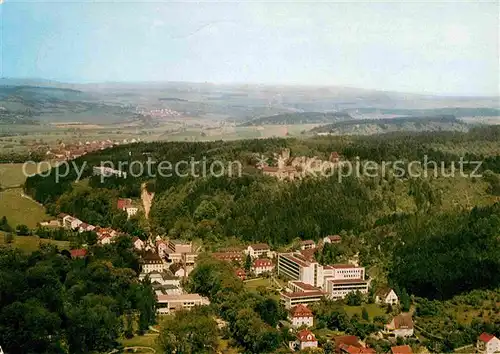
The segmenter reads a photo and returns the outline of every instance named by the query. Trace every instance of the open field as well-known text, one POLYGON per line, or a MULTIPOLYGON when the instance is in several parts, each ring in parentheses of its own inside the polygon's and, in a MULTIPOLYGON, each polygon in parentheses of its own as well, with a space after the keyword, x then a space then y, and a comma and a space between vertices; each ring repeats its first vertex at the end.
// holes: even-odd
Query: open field
MULTIPOLYGON (((4 187, 15 186, 20 185, 25 183, 26 177, 23 171, 23 164, 17 163, 11 164, 0 164, 0 186, 4 187)), ((49 166, 48 163, 44 163, 34 164, 27 164, 24 170, 28 174, 39 173, 47 170, 49 166)))
MULTIPOLYGON (((135 336, 129 339, 123 339, 120 341, 123 346, 128 347, 149 347, 154 349, 157 353, 161 352, 160 348, 157 342, 158 335, 147 333, 142 336, 135 336)), ((135 353, 152 353, 152 351, 145 350, 141 351, 139 350, 135 353)))
POLYGON ((376 304, 366 304, 362 306, 344 306, 344 308, 347 314, 352 317, 353 315, 357 314, 361 316, 363 306, 367 311, 371 320, 373 320, 374 317, 378 316, 382 316, 385 314, 385 310, 376 304))
POLYGON ((33 229, 39 222, 50 219, 50 217, 45 212, 45 208, 22 194, 23 192, 21 188, 16 188, 14 189, 10 189, 0 192, 0 216, 6 216, 10 225, 14 227, 19 224, 24 224, 33 229))
POLYGON ((60 241, 45 239, 41 239, 36 236, 14 236, 13 243, 9 244, 5 244, 5 233, 0 232, 0 247, 12 247, 17 248, 27 253, 30 253, 39 249, 39 243, 45 244, 47 243, 56 245, 60 249, 69 249, 69 241, 60 241))

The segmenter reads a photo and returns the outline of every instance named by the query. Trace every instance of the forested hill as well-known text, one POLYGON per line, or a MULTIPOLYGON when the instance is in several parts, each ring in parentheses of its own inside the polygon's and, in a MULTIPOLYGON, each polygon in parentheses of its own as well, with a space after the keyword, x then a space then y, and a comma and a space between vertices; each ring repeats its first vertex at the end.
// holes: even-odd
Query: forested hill
POLYGON ((311 124, 330 123, 342 121, 348 121, 354 119, 350 115, 344 112, 329 112, 325 113, 319 112, 299 112, 295 113, 286 113, 252 119, 241 124, 241 126, 273 125, 282 125, 305 124, 311 124))
POLYGON ((310 132, 316 134, 347 135, 368 135, 379 134, 402 131, 413 132, 440 131, 468 131, 469 128, 467 124, 459 120, 454 115, 441 115, 439 116, 405 117, 400 118, 380 119, 373 119, 355 120, 339 122, 313 128, 310 132))

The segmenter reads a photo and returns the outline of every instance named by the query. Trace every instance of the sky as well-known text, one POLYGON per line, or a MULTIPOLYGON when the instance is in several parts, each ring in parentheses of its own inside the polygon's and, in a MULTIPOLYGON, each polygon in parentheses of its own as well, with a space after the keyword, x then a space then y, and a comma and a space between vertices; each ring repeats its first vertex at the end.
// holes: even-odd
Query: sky
POLYGON ((419 1, 403 3, 399 1, 371 2, 228 2, 224 1, 192 2, 183 1, 127 2, 71 0, 58 1, 0 0, 1 34, 1 76, 11 78, 38 78, 77 83, 98 82, 186 81, 193 82, 285 84, 344 86, 406 92, 469 95, 499 95, 499 2, 457 2, 419 1))

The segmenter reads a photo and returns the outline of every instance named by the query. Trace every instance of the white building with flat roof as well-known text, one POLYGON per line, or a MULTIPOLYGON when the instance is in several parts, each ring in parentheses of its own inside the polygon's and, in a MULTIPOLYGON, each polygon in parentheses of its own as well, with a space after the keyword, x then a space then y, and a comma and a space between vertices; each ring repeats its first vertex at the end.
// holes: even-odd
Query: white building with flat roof
POLYGON ((278 274, 291 279, 290 287, 294 292, 306 291, 306 286, 310 286, 317 288, 326 292, 327 296, 332 299, 343 299, 348 293, 359 291, 364 294, 368 293, 368 281, 365 280, 365 268, 349 264, 338 264, 326 266, 322 266, 317 262, 309 260, 304 257, 299 253, 283 253, 278 255, 277 269, 278 274))
POLYGON ((157 295, 157 312, 160 314, 168 314, 174 312, 178 310, 188 310, 196 306, 200 306, 209 305, 210 301, 206 298, 198 294, 194 293, 195 294, 169 295, 157 295))

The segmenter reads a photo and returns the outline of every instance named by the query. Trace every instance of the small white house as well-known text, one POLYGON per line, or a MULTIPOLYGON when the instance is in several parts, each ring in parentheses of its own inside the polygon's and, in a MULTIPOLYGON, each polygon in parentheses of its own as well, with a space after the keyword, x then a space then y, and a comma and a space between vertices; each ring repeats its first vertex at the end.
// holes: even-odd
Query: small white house
POLYGON ((143 250, 145 246, 145 244, 140 238, 136 237, 134 237, 132 241, 135 249, 139 250, 143 250))
POLYGON ((488 333, 482 333, 478 338, 476 346, 477 352, 483 354, 493 354, 500 353, 500 339, 493 335, 488 333))
POLYGON ((307 348, 317 348, 318 344, 317 340, 314 334, 310 331, 306 329, 303 329, 297 333, 296 340, 289 343, 290 349, 297 351, 303 350, 307 348))
POLYGON ((385 304, 396 305, 399 303, 399 299, 397 295, 394 291, 393 289, 388 288, 384 288, 376 292, 375 301, 378 304, 385 304))
POLYGON ((302 304, 298 304, 298 305, 291 308, 289 315, 289 319, 292 324, 292 326, 297 328, 302 326, 313 327, 313 319, 314 319, 312 311, 308 308, 302 304))
POLYGON ((414 328, 413 324, 412 315, 409 313, 401 313, 393 318, 385 327, 386 331, 392 334, 396 337, 409 337, 413 336, 414 332, 414 328))

